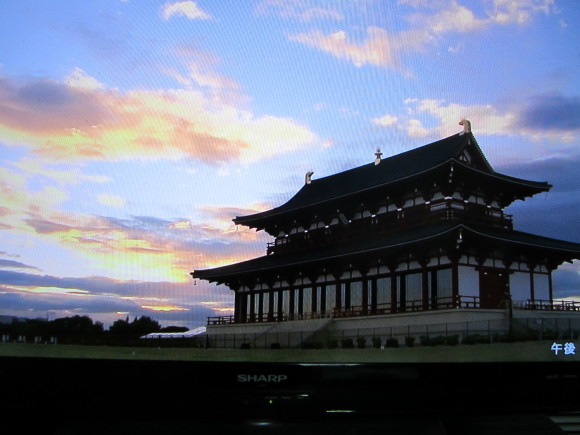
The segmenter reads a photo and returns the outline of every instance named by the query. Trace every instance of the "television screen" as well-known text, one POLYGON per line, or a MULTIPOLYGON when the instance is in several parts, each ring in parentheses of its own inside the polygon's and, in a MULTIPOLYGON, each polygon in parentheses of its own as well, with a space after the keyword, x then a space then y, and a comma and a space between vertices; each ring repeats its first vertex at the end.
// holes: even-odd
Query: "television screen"
MULTIPOLYGON (((180 373, 195 373, 205 392, 213 385, 259 388, 311 388, 312 382, 363 387, 374 401, 382 381, 401 390, 444 372, 457 392, 462 378, 477 370, 475 385, 483 388, 497 376, 498 383, 557 380, 561 392, 578 384, 580 316, 580 210, 577 165, 580 160, 578 54, 580 6, 567 1, 363 1, 359 2, 258 0, 250 2, 108 0, 96 3, 64 1, 54 2, 8 1, 2 6, 0 34, 0 348, 3 363, 54 391, 73 382, 45 384, 51 370, 74 373, 106 397, 113 379, 144 387, 134 376, 136 366, 149 375, 170 372, 160 391, 170 396, 180 373)), ((412 408, 416 394, 396 402, 412 408)), ((343 406, 327 397, 326 411, 343 406)), ((280 401, 280 396, 263 397, 260 404, 280 401)))

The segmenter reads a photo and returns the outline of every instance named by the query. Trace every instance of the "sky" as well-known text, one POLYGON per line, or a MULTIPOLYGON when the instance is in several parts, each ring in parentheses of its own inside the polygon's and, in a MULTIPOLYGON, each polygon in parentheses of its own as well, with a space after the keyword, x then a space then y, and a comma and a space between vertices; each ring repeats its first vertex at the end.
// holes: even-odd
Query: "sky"
MULTIPOLYGON (((553 184, 552 191, 510 206, 516 229, 580 243, 579 169, 580 155, 580 3, 574 0, 396 0, 324 1, 290 0, 222 1, 84 0, 4 0, 0 8, 0 303, 0 315, 52 318, 84 314, 108 326, 117 319, 147 315, 163 324, 193 327, 205 324, 207 316, 232 314, 233 294, 228 288, 190 279, 189 272, 264 255, 269 235, 233 225, 232 218, 281 205, 303 186, 305 172, 313 170, 313 179, 372 162, 377 146, 388 157, 459 132, 462 117, 470 120, 477 141, 496 172, 553 184)), ((580 262, 563 265, 554 275, 555 297, 580 297, 580 262)))

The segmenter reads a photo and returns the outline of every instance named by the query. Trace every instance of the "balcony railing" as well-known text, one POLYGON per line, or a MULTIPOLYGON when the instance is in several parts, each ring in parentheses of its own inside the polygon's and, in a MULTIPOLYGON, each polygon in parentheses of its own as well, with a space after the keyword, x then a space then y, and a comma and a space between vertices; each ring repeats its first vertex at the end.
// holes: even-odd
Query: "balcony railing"
POLYGON ((580 301, 570 301, 562 300, 550 302, 549 300, 526 300, 528 301, 517 302, 513 304, 514 308, 527 310, 548 311, 580 311, 580 301))
POLYGON ((432 205, 428 208, 424 205, 377 215, 373 217, 367 217, 353 220, 345 227, 341 225, 335 225, 324 228, 311 229, 307 232, 302 232, 279 237, 274 241, 267 244, 267 255, 281 252, 298 250, 331 242, 335 243, 355 238, 371 233, 387 233, 417 226, 444 221, 460 221, 479 225, 483 225, 508 229, 513 229, 512 216, 495 209, 488 209, 484 206, 477 204, 465 204, 461 201, 453 200, 432 205))
MULTIPOLYGON (((415 300, 395 304, 387 303, 379 304, 375 307, 353 306, 349 308, 334 309, 323 313, 310 312, 306 313, 285 313, 281 315, 273 314, 249 314, 243 319, 236 320, 235 315, 208 317, 208 325, 224 325, 238 323, 252 323, 275 322, 329 318, 361 317, 375 315, 394 314, 464 308, 465 309, 482 309, 479 297, 473 296, 459 296, 457 297, 446 297, 431 299, 427 301, 415 300)), ((580 302, 570 301, 526 300, 528 301, 514 301, 512 305, 513 309, 545 311, 580 312, 580 302)), ((505 304, 501 304, 498 308, 505 308, 505 304)))

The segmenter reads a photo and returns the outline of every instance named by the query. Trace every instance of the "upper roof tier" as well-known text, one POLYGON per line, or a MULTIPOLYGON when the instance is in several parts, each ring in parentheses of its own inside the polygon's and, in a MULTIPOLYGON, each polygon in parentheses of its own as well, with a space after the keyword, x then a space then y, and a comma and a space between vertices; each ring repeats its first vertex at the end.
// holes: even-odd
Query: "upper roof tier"
POLYGON ((485 157, 471 132, 462 132, 418 148, 381 160, 378 164, 371 163, 329 176, 312 180, 304 185, 293 197, 284 204, 273 209, 250 215, 235 217, 234 223, 260 229, 271 227, 274 221, 280 222, 291 219, 303 212, 311 213, 316 210, 328 209, 380 190, 395 191, 412 183, 418 183, 431 178, 445 167, 445 174, 449 173, 449 165, 453 164, 463 179, 480 180, 481 185, 493 186, 494 191, 510 191, 502 207, 519 198, 524 198, 550 189, 551 185, 546 182, 531 181, 508 176, 495 172, 485 157))

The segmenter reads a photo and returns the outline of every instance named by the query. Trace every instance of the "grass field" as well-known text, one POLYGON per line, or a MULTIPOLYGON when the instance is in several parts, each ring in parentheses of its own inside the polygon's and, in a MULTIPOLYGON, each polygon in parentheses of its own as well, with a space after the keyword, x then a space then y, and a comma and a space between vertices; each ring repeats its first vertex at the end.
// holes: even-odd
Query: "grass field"
POLYGON ((429 362, 510 362, 533 361, 580 361, 579 355, 565 355, 562 350, 557 355, 550 350, 553 341, 537 341, 531 342, 504 343, 427 347, 372 349, 319 349, 313 350, 291 349, 251 349, 247 350, 227 349, 176 348, 87 346, 75 345, 16 344, 6 343, 0 344, 0 356, 67 358, 85 358, 147 360, 216 361, 315 363, 429 362))

